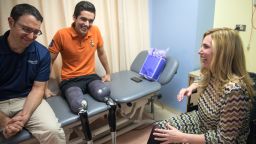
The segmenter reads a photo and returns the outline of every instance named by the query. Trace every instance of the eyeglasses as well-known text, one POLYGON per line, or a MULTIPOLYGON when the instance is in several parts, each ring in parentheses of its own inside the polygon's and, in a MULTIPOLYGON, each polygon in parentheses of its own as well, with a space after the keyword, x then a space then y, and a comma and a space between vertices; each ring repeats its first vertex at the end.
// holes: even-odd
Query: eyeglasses
POLYGON ((38 36, 42 35, 42 32, 40 30, 31 28, 17 22, 16 22, 20 27, 23 31, 24 33, 28 34, 33 33, 33 35, 38 36))

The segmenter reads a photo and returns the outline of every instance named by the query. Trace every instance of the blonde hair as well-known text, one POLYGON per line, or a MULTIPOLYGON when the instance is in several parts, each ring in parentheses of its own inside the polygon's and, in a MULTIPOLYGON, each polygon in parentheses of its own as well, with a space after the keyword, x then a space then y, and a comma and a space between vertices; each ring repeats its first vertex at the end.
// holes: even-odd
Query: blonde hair
POLYGON ((246 88, 250 96, 253 96, 253 92, 252 81, 249 76, 249 75, 246 70, 245 60, 245 56, 244 54, 242 41, 237 31, 233 30, 229 28, 216 28, 210 30, 205 33, 204 32, 203 40, 206 36, 210 35, 212 39, 212 59, 210 64, 210 68, 208 69, 201 67, 202 79, 202 80, 200 84, 205 89, 212 77, 216 80, 216 89, 219 90, 227 83, 231 81, 234 81, 241 80, 246 84, 246 88))

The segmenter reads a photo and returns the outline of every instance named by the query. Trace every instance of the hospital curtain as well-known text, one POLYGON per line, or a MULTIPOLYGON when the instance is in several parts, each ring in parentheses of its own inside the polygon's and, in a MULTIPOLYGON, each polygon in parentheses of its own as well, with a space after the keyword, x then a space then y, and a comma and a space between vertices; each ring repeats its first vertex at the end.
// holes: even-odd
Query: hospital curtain
MULTIPOLYGON (((141 50, 148 49, 150 44, 149 41, 149 15, 148 0, 89 0, 95 5, 96 9, 96 18, 94 24, 98 26, 101 31, 104 41, 104 47, 107 54, 110 66, 112 72, 116 72, 122 70, 128 70, 132 62, 135 57, 141 50)), ((7 19, 13 6, 19 3, 28 3, 38 8, 44 18, 44 20, 41 29, 44 34, 40 36, 36 39, 47 47, 55 33, 59 29, 65 27, 70 26, 73 21, 73 17, 72 17, 75 5, 81 0, 0 0, 0 31, 1 35, 7 30, 9 29, 7 19)), ((98 65, 97 71, 102 75, 103 70, 102 66, 98 65)), ((55 71, 59 73, 60 71, 60 65, 59 67, 55 67, 55 71)), ((58 58, 57 63, 61 63, 60 58, 58 58)), ((97 64, 100 62, 97 58, 97 64)))

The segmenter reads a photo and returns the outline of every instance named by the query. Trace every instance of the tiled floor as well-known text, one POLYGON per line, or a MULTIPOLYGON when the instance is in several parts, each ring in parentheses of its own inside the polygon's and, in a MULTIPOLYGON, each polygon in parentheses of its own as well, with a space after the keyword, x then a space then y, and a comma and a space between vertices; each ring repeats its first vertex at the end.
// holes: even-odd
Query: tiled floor
MULTIPOLYGON (((152 125, 148 124, 147 124, 133 130, 129 132, 124 134, 117 137, 117 144, 146 144, 152 127, 152 125)), ((168 108, 167 107, 162 105, 159 103, 157 104, 155 104, 155 119, 156 121, 160 120, 167 119, 172 116, 176 116, 177 115, 181 113, 175 110, 168 108)), ((148 107, 146 107, 146 111, 148 111, 151 109, 148 107)), ((111 142, 107 142, 106 144, 111 144, 111 142)))

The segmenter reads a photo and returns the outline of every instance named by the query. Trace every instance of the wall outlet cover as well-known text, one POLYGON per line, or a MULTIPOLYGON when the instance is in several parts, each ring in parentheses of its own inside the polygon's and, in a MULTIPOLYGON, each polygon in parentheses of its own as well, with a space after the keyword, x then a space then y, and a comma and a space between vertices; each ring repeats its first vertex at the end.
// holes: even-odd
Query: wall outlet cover
POLYGON ((246 25, 241 24, 237 24, 235 27, 235 30, 240 31, 245 31, 246 29, 246 25))

